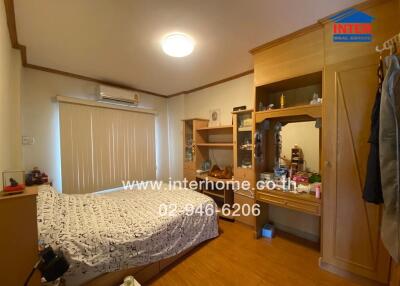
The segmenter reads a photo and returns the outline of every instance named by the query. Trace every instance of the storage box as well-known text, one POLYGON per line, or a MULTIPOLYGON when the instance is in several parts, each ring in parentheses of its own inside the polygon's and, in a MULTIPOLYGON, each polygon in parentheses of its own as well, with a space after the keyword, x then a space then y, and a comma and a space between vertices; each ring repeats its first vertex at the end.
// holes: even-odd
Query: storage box
POLYGON ((273 238, 275 231, 274 226, 270 224, 265 224, 263 228, 262 229, 262 237, 271 238, 273 238))

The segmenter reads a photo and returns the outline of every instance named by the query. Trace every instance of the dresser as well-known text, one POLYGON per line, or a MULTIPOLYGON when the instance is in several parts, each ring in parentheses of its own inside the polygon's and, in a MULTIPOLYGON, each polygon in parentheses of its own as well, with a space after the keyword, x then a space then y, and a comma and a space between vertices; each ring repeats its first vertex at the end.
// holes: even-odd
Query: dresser
MULTIPOLYGON (((33 266, 38 259, 38 240, 36 203, 37 187, 27 189, 21 194, 4 196, 0 196, 0 251, 1 255, 0 266, 0 284, 5 285, 16 286, 23 285, 33 266)), ((37 271, 29 283, 30 286, 40 285, 40 275, 37 271)))

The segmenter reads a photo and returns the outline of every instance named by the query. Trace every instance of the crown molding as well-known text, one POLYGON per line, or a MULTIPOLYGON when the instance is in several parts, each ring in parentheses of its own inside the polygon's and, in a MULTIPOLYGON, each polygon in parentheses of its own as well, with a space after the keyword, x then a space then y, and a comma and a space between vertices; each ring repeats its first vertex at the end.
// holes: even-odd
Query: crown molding
POLYGON ((251 73, 253 72, 253 70, 234 75, 224 79, 186 91, 183 91, 168 95, 166 95, 146 90, 141 89, 111 81, 102 80, 90 77, 83 75, 73 73, 33 64, 28 63, 27 58, 27 47, 19 43, 17 34, 15 14, 14 4, 14 0, 4 0, 7 22, 11 43, 13 48, 19 50, 21 55, 22 65, 27 68, 33 69, 79 79, 98 83, 115 87, 122 88, 129 90, 148 94, 164 98, 168 98, 182 94, 187 94, 232 80, 233 80, 251 73))
POLYGON ((210 83, 196 88, 185 91, 178 92, 170 95, 167 97, 173 97, 178 96, 184 94, 188 94, 204 89, 217 85, 236 79, 250 74, 254 73, 254 69, 252 69, 229 77, 210 83))
POLYGON ((330 18, 335 15, 343 11, 353 8, 362 11, 366 10, 380 4, 387 2, 394 1, 392 0, 368 0, 355 5, 337 12, 323 18, 319 20, 315 23, 310 25, 291 33, 281 37, 275 39, 252 49, 248 52, 253 55, 259 51, 273 47, 289 41, 293 39, 301 36, 310 32, 323 28, 324 25, 331 22, 330 18))

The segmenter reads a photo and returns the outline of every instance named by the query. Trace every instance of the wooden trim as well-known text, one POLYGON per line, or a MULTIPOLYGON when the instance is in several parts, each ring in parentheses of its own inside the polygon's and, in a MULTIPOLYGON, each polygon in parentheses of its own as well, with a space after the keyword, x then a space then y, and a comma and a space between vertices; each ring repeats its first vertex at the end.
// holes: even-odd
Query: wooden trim
POLYGON ((215 148, 219 147, 224 148, 224 147, 231 148, 233 147, 233 143, 196 143, 195 145, 198 147, 217 147, 215 148))
MULTIPOLYGON (((188 94, 220 84, 248 75, 254 73, 253 69, 210 83, 199 87, 188 90, 175 93, 169 95, 165 95, 146 90, 136 88, 110 81, 97 79, 77 74, 41 66, 27 63, 27 50, 26 46, 19 44, 17 35, 15 15, 14 2, 13 0, 4 0, 8 26, 12 47, 21 51, 21 55, 22 63, 24 67, 61 75, 111 86, 144 93, 164 98, 169 98, 184 94, 188 94)), ((306 34, 322 27, 322 25, 329 21, 329 18, 335 13, 320 20, 316 23, 279 38, 266 43, 250 50, 251 55, 262 49, 270 48, 306 34)), ((360 10, 364 10, 379 4, 390 1, 391 0, 368 0, 364 2, 356 5, 349 8, 355 8, 360 10)))
POLYGON ((104 273, 82 284, 88 286, 99 286, 118 285, 122 282, 125 277, 129 275, 133 275, 137 281, 143 285, 148 283, 151 280, 159 275, 161 271, 168 267, 179 263, 183 260, 188 257, 198 249, 207 244, 208 240, 197 245, 191 247, 174 256, 143 266, 134 267, 113 272, 104 273))
POLYGON ((17 33, 15 15, 14 0, 4 0, 7 22, 12 48, 20 50, 22 63, 24 67, 43 71, 79 79, 98 83, 111 86, 144 93, 164 98, 168 96, 145 90, 109 81, 101 80, 81 75, 58 70, 41 66, 27 63, 27 49, 25 45, 21 45, 18 41, 18 37, 17 33))
POLYGON ((247 110, 242 110, 234 111, 230 112, 233 114, 238 114, 247 113, 251 113, 255 110, 253 109, 245 109, 247 110))
POLYGON ((322 28, 322 26, 320 23, 316 23, 306 27, 276 39, 259 46, 254 48, 249 51, 253 55, 261 50, 271 48, 271 47, 279 45, 285 42, 287 42, 295 38, 297 38, 309 33, 317 30, 322 28))
POLYGON ((167 98, 167 96, 149 91, 136 88, 122 84, 114 82, 102 80, 97 79, 77 74, 67 72, 54 69, 27 63, 24 66, 24 67, 38 70, 42 71, 61 75, 65 76, 79 79, 93 82, 119 88, 125 89, 127 90, 139 92, 164 98, 167 98))
POLYGON ((128 111, 142 113, 157 115, 157 112, 153 110, 149 109, 145 109, 133 107, 129 107, 125 106, 106 103, 88 100, 85 100, 71 97, 61 96, 57 96, 56 98, 58 102, 75 104, 88 106, 105 108, 112 109, 128 111))
POLYGON ((330 18, 335 15, 341 12, 352 8, 362 11, 366 10, 373 7, 377 5, 384 4, 382 3, 393 1, 391 0, 368 0, 355 5, 354 5, 350 7, 336 12, 330 15, 319 20, 318 21, 319 23, 324 24, 325 24, 331 21, 330 18))
POLYGON ((168 98, 184 94, 188 94, 191 93, 204 89, 217 85, 236 79, 250 74, 254 73, 254 69, 253 69, 246 71, 217 81, 189 90, 176 93, 167 96, 168 98))
POLYGON ((207 84, 190 90, 178 92, 170 95, 165 95, 150 91, 136 88, 118 83, 110 81, 102 80, 78 74, 72 73, 50 68, 37 65, 31 64, 27 62, 27 50, 26 46, 19 44, 18 39, 16 25, 14 4, 14 0, 4 0, 5 7, 8 27, 12 46, 15 50, 16 49, 20 50, 21 54, 22 63, 24 67, 65 76, 79 79, 98 83, 111 86, 144 93, 164 98, 168 98, 183 94, 187 94, 229 81, 236 79, 254 72, 253 69, 207 84))
POLYGON ((189 121, 196 120, 205 121, 209 121, 209 119, 197 118, 190 118, 188 119, 182 119, 182 121, 189 121))
POLYGON ((221 125, 219 126, 208 127, 197 128, 197 131, 210 131, 224 129, 232 129, 233 127, 233 125, 221 125))
POLYGON ((277 118, 281 118, 299 116, 307 116, 314 119, 322 117, 322 103, 317 105, 308 105, 291 107, 279 109, 275 109, 255 112, 256 123, 260 123, 266 119, 277 118))
POLYGON ((291 40, 298 37, 303 36, 303 35, 319 29, 325 24, 331 21, 329 18, 339 13, 348 9, 353 8, 359 10, 365 10, 380 4, 391 1, 392 0, 367 0, 367 1, 357 4, 342 10, 334 13, 319 20, 315 23, 311 25, 305 27, 296 31, 263 44, 254 48, 249 51, 253 55, 261 50, 270 48, 291 40))
POLYGON ((327 271, 335 274, 349 280, 350 281, 361 285, 368 286, 383 286, 388 284, 383 284, 379 282, 368 279, 358 275, 345 270, 343 270, 333 265, 326 262, 321 258, 319 260, 319 264, 320 268, 327 271))

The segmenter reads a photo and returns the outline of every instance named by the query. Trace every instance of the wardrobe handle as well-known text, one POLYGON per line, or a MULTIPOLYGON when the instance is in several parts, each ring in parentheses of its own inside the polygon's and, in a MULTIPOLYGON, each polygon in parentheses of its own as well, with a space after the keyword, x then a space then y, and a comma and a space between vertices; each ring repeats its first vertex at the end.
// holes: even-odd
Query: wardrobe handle
POLYGON ((330 161, 325 161, 324 164, 325 167, 331 167, 331 165, 330 161))

